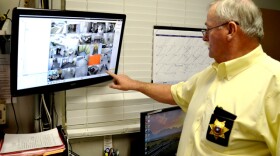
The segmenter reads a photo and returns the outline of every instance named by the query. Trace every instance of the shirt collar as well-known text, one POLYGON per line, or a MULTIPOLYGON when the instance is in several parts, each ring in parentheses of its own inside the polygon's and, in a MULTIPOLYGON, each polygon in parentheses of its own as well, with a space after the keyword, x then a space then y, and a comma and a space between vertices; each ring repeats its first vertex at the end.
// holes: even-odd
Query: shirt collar
POLYGON ((259 46, 247 54, 238 58, 225 62, 219 64, 215 62, 215 63, 212 64, 212 67, 216 70, 218 78, 221 79, 225 79, 229 80, 239 73, 245 70, 260 56, 265 54, 263 51, 262 47, 260 44, 259 46))

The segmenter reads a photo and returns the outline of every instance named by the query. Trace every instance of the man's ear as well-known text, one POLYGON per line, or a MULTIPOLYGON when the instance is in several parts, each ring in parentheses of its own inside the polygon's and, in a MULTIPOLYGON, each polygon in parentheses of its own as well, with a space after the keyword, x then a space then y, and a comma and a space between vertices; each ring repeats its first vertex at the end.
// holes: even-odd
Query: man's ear
POLYGON ((229 40, 233 39, 231 38, 235 36, 237 32, 238 26, 235 22, 229 22, 228 25, 228 32, 227 39, 229 40))

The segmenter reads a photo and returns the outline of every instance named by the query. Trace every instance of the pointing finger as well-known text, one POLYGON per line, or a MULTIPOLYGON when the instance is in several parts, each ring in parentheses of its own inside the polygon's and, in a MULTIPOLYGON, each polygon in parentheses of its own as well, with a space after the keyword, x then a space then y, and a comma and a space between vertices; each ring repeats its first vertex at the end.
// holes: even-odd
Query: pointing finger
POLYGON ((107 71, 105 72, 114 78, 116 77, 116 73, 115 75, 114 73, 110 71, 107 71))

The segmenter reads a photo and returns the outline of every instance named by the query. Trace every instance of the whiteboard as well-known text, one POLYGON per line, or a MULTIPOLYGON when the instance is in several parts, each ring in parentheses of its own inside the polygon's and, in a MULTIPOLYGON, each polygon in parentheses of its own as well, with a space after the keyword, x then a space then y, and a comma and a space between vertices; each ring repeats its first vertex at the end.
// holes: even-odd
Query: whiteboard
POLYGON ((192 28, 170 27, 158 26, 154 26, 153 43, 153 66, 152 79, 153 83, 174 84, 181 81, 185 81, 193 75, 198 72, 202 70, 208 66, 213 63, 213 59, 209 58, 208 51, 208 47, 207 42, 203 41, 202 36, 201 29, 192 28))

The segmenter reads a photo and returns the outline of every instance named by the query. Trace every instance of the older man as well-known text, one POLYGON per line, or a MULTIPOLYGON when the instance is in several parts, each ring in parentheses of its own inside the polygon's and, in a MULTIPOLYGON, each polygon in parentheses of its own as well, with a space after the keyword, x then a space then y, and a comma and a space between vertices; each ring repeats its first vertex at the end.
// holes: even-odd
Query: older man
POLYGON ((263 36, 263 29, 261 12, 251 0, 216 0, 210 4, 205 24, 207 28, 203 32, 203 40, 209 43, 209 57, 214 58, 215 62, 209 67, 198 73, 185 82, 181 82, 174 85, 152 84, 134 80, 124 75, 118 75, 108 72, 114 79, 110 87, 122 90, 135 90, 141 92, 154 99, 160 102, 179 105, 183 110, 187 112, 179 145, 177 156, 186 156, 193 155, 197 156, 208 155, 218 156, 239 155, 253 156, 264 155, 269 155, 280 156, 280 144, 279 140, 280 136, 280 63, 265 54, 260 43, 263 36))

